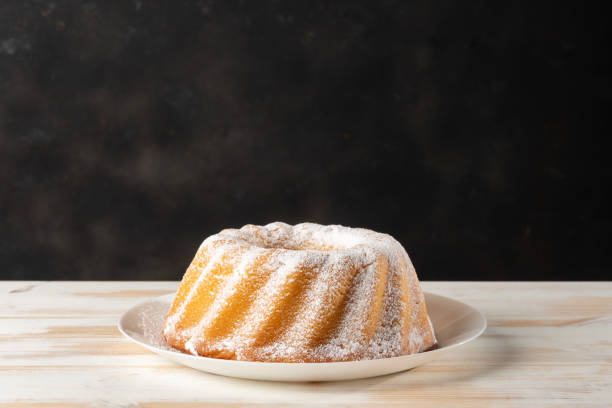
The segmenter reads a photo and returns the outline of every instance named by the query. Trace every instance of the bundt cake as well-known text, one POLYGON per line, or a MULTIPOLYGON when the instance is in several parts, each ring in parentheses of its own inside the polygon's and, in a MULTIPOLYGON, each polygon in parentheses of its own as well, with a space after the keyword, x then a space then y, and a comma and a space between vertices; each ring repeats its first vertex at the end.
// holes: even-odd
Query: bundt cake
POLYGON ((277 222, 263 226, 246 225, 240 229, 227 229, 207 238, 201 245, 183 278, 167 316, 163 334, 169 345, 184 352, 207 357, 248 361, 283 362, 329 362, 384 358, 422 352, 435 344, 434 332, 428 316, 423 294, 413 266, 404 248, 391 236, 364 229, 303 223, 294 226, 277 222))

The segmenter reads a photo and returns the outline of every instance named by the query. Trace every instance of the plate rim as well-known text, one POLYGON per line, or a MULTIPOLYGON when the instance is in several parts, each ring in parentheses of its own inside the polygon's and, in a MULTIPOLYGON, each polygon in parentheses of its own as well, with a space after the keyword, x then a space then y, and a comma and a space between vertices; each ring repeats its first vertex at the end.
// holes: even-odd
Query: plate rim
POLYGON ((161 353, 174 354, 193 361, 209 361, 214 364, 220 362, 228 365, 243 366, 257 366, 266 365, 270 367, 306 367, 313 368, 334 367, 363 364, 366 365, 373 362, 380 363, 384 361, 399 361, 413 358, 418 355, 431 355, 435 356, 464 345, 478 338, 484 333, 488 326, 488 322, 485 316, 481 311, 467 303, 450 296, 441 295, 423 290, 424 297, 434 296, 454 301, 466 306, 476 313, 480 319, 482 324, 478 331, 466 339, 450 345, 418 353, 377 359, 331 362, 302 362, 298 363, 284 362, 274 362, 250 361, 223 359, 201 356, 197 356, 185 353, 179 350, 160 348, 143 342, 133 337, 126 332, 123 327, 123 321, 129 313, 135 309, 153 301, 174 296, 176 292, 172 292, 167 294, 155 297, 149 298, 134 305, 125 311, 120 317, 117 323, 117 328, 125 338, 157 354, 161 353))

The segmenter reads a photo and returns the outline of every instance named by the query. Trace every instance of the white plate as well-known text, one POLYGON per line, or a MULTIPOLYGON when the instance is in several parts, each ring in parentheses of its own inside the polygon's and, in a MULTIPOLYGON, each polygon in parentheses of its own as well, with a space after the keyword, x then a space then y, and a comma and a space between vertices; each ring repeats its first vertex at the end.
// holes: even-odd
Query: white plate
POLYGON ((439 347, 434 350, 411 355, 383 359, 348 362, 316 363, 278 363, 250 362, 218 359, 189 355, 176 350, 167 345, 161 334, 166 315, 174 295, 170 294, 148 300, 133 307, 122 316, 118 325, 120 331, 129 339, 161 356, 181 364, 203 371, 227 376, 259 380, 288 381, 327 381, 357 379, 378 376, 407 370, 431 361, 478 337, 486 329, 486 319, 478 310, 455 299, 429 293, 425 293, 429 315, 433 324, 439 347))

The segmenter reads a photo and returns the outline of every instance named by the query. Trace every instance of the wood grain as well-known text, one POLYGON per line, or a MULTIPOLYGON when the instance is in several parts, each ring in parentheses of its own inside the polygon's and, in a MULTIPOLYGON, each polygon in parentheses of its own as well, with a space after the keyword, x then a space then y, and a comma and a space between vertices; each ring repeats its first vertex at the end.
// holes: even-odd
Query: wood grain
POLYGON ((407 372, 363 380, 329 383, 279 383, 242 380, 206 374, 171 363, 124 339, 115 328, 119 316, 131 306, 146 298, 174 292, 177 282, 6 282, 0 282, 0 407, 127 407, 155 408, 305 406, 425 406, 489 407, 494 406, 612 406, 612 282, 423 282, 426 291, 457 298, 479 308, 488 317, 489 327, 481 338, 434 362, 407 372))

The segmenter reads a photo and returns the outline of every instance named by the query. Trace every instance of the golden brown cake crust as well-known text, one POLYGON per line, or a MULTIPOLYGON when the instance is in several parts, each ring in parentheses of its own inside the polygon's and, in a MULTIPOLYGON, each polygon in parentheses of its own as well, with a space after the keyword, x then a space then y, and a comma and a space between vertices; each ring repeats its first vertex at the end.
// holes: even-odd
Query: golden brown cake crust
POLYGON ((167 317, 163 333, 166 340, 172 347, 196 355, 234 360, 281 362, 325 362, 383 358, 415 353, 426 350, 436 343, 419 282, 409 257, 401 245, 390 236, 363 229, 305 223, 293 226, 277 222, 263 226, 247 225, 240 229, 227 229, 206 239, 199 248, 180 285, 167 317))

